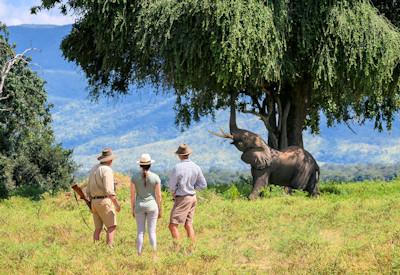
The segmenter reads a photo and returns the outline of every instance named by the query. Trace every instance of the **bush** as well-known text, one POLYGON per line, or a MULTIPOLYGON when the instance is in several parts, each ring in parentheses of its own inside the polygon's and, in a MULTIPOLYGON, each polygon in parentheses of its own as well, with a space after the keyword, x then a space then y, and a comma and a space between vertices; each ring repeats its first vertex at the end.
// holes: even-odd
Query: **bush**
POLYGON ((232 185, 226 190, 222 193, 222 194, 225 199, 233 200, 235 199, 239 199, 242 195, 239 191, 236 185, 232 185))
POLYGON ((15 183, 12 176, 13 174, 13 168, 14 168, 11 161, 6 157, 5 156, 0 154, 0 198, 3 198, 8 196, 10 191, 14 189, 15 187, 15 183))

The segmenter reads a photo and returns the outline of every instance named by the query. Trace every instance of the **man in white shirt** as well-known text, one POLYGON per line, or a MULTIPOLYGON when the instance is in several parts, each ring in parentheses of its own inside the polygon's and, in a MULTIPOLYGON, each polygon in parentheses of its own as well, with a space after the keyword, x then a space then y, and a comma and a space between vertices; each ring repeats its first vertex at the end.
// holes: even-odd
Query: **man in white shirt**
POLYGON ((206 181, 200 167, 189 159, 189 157, 192 152, 189 146, 185 144, 181 144, 176 152, 180 160, 175 166, 171 173, 169 181, 169 189, 174 198, 174 205, 171 211, 169 228, 175 244, 175 248, 179 249, 178 241, 180 238, 178 227, 179 224, 184 224, 187 235, 191 241, 191 247, 193 248, 195 241, 195 232, 193 226, 193 219, 197 202, 196 195, 196 191, 207 187, 206 181))

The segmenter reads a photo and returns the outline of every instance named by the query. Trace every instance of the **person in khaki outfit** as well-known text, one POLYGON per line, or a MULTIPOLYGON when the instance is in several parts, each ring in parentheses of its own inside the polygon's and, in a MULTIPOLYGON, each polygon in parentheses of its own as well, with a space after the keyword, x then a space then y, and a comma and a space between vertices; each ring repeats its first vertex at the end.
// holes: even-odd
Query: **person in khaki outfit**
POLYGON ((207 188, 207 183, 200 167, 189 159, 189 157, 192 152, 189 146, 185 144, 181 144, 176 152, 180 160, 175 166, 171 173, 169 180, 169 189, 174 198, 174 205, 171 211, 169 229, 174 241, 175 249, 179 251, 179 243, 180 235, 178 229, 178 225, 180 224, 184 225, 187 235, 191 242, 190 250, 194 249, 195 239, 195 232, 193 226, 193 219, 197 202, 196 195, 196 190, 207 188))
POLYGON ((107 237, 106 241, 109 246, 112 246, 116 230, 117 223, 116 218, 116 212, 120 212, 120 205, 116 197, 113 172, 111 167, 112 163, 115 158, 111 148, 105 148, 97 159, 101 162, 91 169, 87 188, 86 192, 91 202, 91 207, 95 228, 93 235, 93 238, 95 242, 99 240, 103 225, 107 228, 107 237))

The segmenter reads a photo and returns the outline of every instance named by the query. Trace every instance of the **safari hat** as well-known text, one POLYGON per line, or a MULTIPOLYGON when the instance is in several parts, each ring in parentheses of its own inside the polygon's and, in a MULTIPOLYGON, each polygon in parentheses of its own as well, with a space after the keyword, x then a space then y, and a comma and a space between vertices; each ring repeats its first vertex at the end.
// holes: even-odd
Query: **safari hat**
POLYGON ((151 159, 151 158, 150 154, 144 153, 146 154, 142 154, 140 158, 137 162, 139 165, 150 165, 154 163, 155 161, 151 159))
POLYGON ((101 155, 96 158, 101 162, 99 163, 107 162, 116 158, 116 157, 113 153, 111 148, 104 148, 102 151, 101 155))
POLYGON ((180 144, 176 152, 175 153, 179 155, 190 155, 192 152, 191 148, 186 144, 180 144))

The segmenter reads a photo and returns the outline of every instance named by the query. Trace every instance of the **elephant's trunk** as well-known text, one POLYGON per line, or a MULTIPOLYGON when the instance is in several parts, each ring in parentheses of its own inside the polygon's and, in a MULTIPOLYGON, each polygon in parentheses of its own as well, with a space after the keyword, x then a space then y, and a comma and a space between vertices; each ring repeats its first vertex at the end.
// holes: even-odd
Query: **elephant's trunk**
POLYGON ((232 95, 231 103, 230 116, 230 130, 231 134, 232 134, 238 130, 238 128, 236 122, 236 112, 235 103, 235 99, 232 95))

